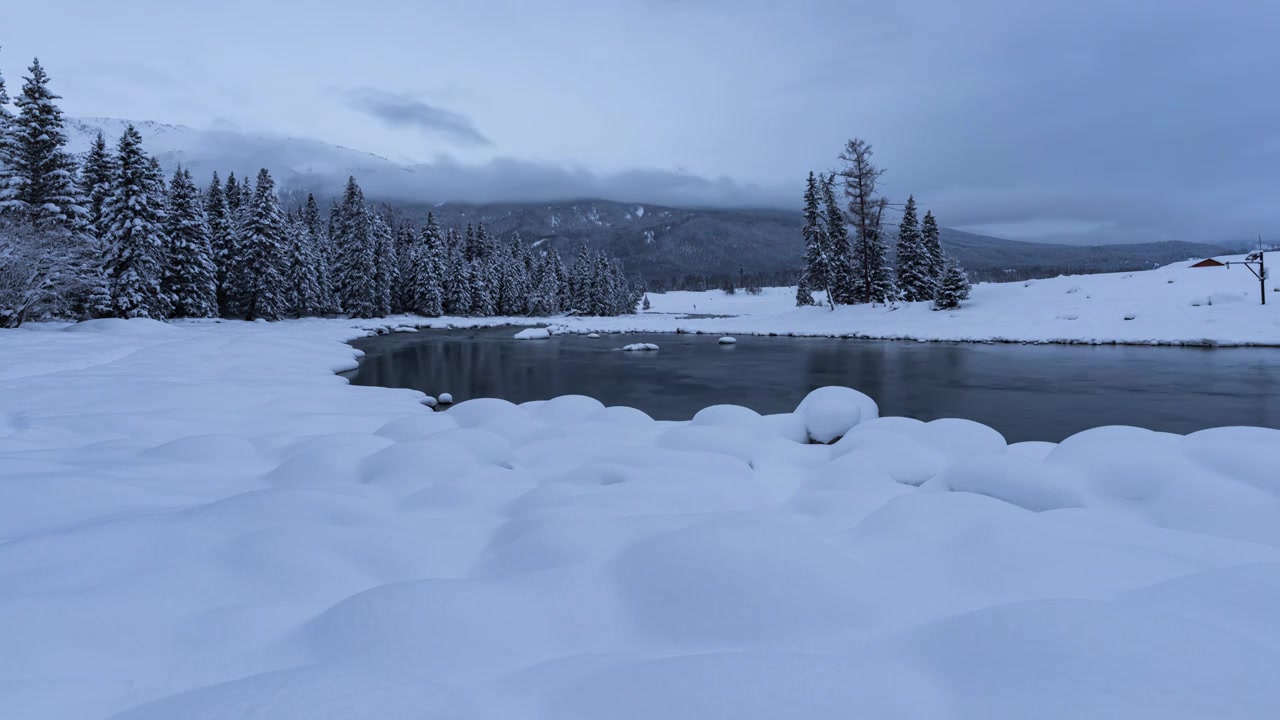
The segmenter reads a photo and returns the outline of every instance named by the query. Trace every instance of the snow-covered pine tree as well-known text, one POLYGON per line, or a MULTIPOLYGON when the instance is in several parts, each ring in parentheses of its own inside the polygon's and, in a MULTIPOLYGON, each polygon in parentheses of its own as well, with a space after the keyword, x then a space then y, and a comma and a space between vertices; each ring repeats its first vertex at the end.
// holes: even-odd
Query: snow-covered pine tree
POLYGON ((7 147, 3 157, 7 166, 4 189, 0 191, 0 207, 19 213, 37 228, 58 228, 70 232, 79 230, 87 217, 86 202, 77 185, 75 160, 65 149, 67 140, 62 112, 55 102, 59 97, 48 88, 49 78, 36 58, 31 64, 21 92, 14 100, 18 113, 7 121, 8 129, 3 140, 7 147))
POLYGON ((81 169, 80 185, 88 200, 88 221, 94 237, 100 240, 104 233, 102 221, 103 209, 107 198, 110 194, 114 172, 113 158, 107 146, 103 133, 99 131, 85 159, 81 169))
POLYGON ((456 228, 451 228, 447 231, 443 279, 443 294, 444 314, 452 316, 468 316, 472 310, 472 286, 471 263, 466 260, 466 241, 456 228))
POLYGON ((852 266, 854 278, 853 291, 857 302, 871 303, 892 301, 896 295, 892 273, 887 258, 887 250, 881 231, 882 216, 888 202, 878 191, 878 182, 885 171, 874 166, 871 145, 860 139, 849 140, 839 158, 845 165, 839 172, 847 202, 848 220, 854 230, 852 241, 852 266))
POLYGON ((805 221, 802 232, 805 245, 804 264, 799 275, 796 300, 796 306, 807 306, 815 304, 812 294, 814 290, 829 290, 829 280, 830 272, 827 260, 827 240, 820 205, 819 189, 815 173, 809 172, 804 195, 804 213, 805 221))
POLYGON ((590 288, 589 301, 592 315, 613 315, 611 302, 615 295, 614 278, 607 255, 602 250, 597 253, 590 271, 590 288))
MULTIPOLYGON (((210 234, 211 253, 215 268, 216 301, 219 315, 223 317, 232 317, 234 310, 231 289, 233 285, 234 267, 239 258, 239 229, 228 203, 228 197, 223 188, 218 173, 214 172, 204 197, 204 207, 210 234)), ((234 175, 228 177, 228 185, 231 185, 234 175)), ((236 193, 238 199, 238 187, 236 193)))
POLYGON ((162 289, 171 304, 171 317, 213 318, 217 313, 217 282, 208 222, 200 192, 187 169, 179 167, 175 172, 168 189, 165 224, 166 249, 162 275, 162 289))
POLYGON ((18 224, 25 222, 43 239, 43 271, 48 273, 48 293, 42 303, 46 312, 62 315, 68 312, 77 317, 90 317, 108 313, 109 304, 100 246, 89 224, 88 202, 78 181, 78 168, 75 159, 66 149, 67 140, 62 112, 55 101, 60 98, 49 89, 49 78, 37 58, 31 64, 21 92, 14 100, 18 113, 9 117, 6 108, 5 130, 0 140, 0 210, 11 214, 18 224))
POLYGON ((123 133, 117 146, 115 160, 116 172, 112 192, 104 204, 103 219, 107 249, 107 276, 110 284, 112 312, 118 317, 128 318, 138 317, 160 319, 167 317, 170 310, 168 299, 161 290, 162 267, 165 243, 162 221, 161 204, 164 199, 151 193, 153 185, 149 159, 141 147, 142 137, 130 124, 123 133))
POLYGON ((571 312, 581 315, 593 315, 592 290, 592 281, 594 262, 586 246, 583 244, 572 267, 569 271, 570 301, 568 308, 571 312))
POLYGON ((570 275, 560 255, 558 250, 552 249, 548 255, 549 262, 547 266, 554 276, 554 283, 559 292, 556 313, 564 312, 572 307, 570 275))
POLYGON ((819 179, 824 208, 829 274, 829 296, 832 306, 839 304, 852 304, 857 302, 857 296, 848 228, 845 216, 838 202, 834 190, 835 174, 819 179))
MULTIPOLYGON (((642 308, 645 311, 649 311, 651 308, 651 303, 646 292, 643 297, 643 301, 642 308)), ((812 298, 810 295, 810 301, 808 304, 812 305, 812 298)))
POLYGON ((228 208, 233 218, 238 218, 240 211, 241 199, 240 185, 233 171, 228 174, 225 186, 225 197, 228 208))
POLYGON ((517 234, 509 245, 505 256, 500 258, 499 271, 499 314, 509 316, 523 315, 527 313, 529 297, 531 290, 531 282, 524 258, 525 252, 517 234))
POLYGON ((395 248, 397 264, 396 275, 397 281, 393 289, 392 311, 396 313, 404 313, 413 312, 414 300, 414 264, 419 254, 418 249, 419 233, 410 221, 405 220, 400 223, 396 232, 395 248))
POLYGON ((298 318, 321 315, 325 310, 319 274, 321 262, 318 256, 318 249, 313 242, 304 217, 290 215, 286 221, 287 257, 286 281, 289 288, 288 299, 289 313, 298 318))
POLYGON ((370 213, 366 207, 363 192, 352 176, 348 181, 342 200, 332 218, 334 257, 333 271, 335 291, 341 310, 352 317, 363 318, 376 317, 379 309, 377 300, 375 246, 370 213))
POLYGON ((530 297, 528 312, 531 316, 540 317, 546 317, 557 314, 559 309, 560 290, 558 286, 558 281, 551 256, 546 254, 538 261, 534 277, 535 282, 530 297))
POLYGON ((275 320, 283 318, 288 311, 289 288, 283 273, 286 254, 286 230, 284 216, 275 191, 275 183, 268 170, 264 168, 259 171, 252 197, 246 205, 242 196, 242 213, 245 220, 240 252, 243 282, 235 289, 239 298, 239 306, 248 320, 275 320))
POLYGON ((426 223, 421 230, 418 241, 413 245, 413 254, 410 260, 410 273, 406 280, 410 286, 411 298, 411 312, 428 317, 437 317, 443 314, 443 284, 442 280, 446 251, 445 242, 434 214, 429 211, 426 223))
POLYGON ((377 316, 384 317, 392 315, 394 289, 398 283, 398 260, 396 256, 396 241, 393 231, 381 214, 371 209, 371 231, 374 243, 375 268, 374 272, 375 288, 375 304, 377 316))
POLYGON ((331 251, 328 240, 328 232, 322 219, 318 205, 313 194, 309 193, 300 218, 304 228, 304 239, 309 245, 314 258, 319 295, 319 299, 316 314, 338 313, 337 301, 334 296, 330 259, 331 251))
POLYGON ((903 300, 909 302, 932 300, 936 293, 936 285, 931 266, 932 262, 919 227, 916 204, 913 196, 909 196, 899 227, 897 249, 897 285, 903 300))
POLYGON ((944 261, 944 268, 934 301, 934 310, 954 309, 959 307, 961 302, 969 297, 970 291, 970 283, 966 274, 952 259, 948 258, 944 261))
POLYGON ((922 242, 929 260, 929 272, 936 288, 940 282, 945 266, 945 255, 940 243, 940 234, 936 220, 931 211, 927 211, 922 223, 921 232, 922 242))

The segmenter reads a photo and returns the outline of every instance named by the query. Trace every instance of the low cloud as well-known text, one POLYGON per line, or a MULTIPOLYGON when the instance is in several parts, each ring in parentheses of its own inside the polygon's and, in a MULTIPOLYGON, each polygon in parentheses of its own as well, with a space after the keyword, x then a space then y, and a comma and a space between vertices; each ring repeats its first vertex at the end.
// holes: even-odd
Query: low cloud
POLYGON ((378 89, 365 87, 353 89, 346 94, 346 102, 349 107, 369 115, 391 126, 413 128, 428 134, 445 138, 461 145, 475 146, 492 144, 489 138, 479 131, 470 117, 428 104, 409 96, 378 89))

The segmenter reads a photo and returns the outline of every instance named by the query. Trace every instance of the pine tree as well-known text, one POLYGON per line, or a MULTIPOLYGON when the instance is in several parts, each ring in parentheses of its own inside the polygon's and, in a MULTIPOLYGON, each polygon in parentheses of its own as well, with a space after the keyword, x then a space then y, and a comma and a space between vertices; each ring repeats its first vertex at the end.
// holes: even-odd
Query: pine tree
MULTIPOLYGON (((651 306, 649 298, 646 292, 643 297, 643 301, 642 308, 645 312, 651 310, 651 306)), ((809 305, 813 305, 811 295, 809 305)))
POLYGON ((443 314, 443 280, 446 251, 444 239, 434 214, 429 211, 426 223, 421 230, 419 241, 414 245, 409 281, 412 299, 410 311, 428 317, 438 317, 443 314))
MULTIPOLYGON (((219 315, 223 317, 231 317, 235 310, 231 290, 235 283, 234 278, 239 276, 234 267, 239 258, 239 226, 234 217, 218 174, 214 172, 204 197, 204 207, 210 234, 211 253, 215 268, 216 301, 219 315)), ((233 186, 234 174, 228 177, 228 185, 233 186)), ((236 187, 237 202, 240 193, 236 187)))
POLYGON ((217 315, 217 279, 210 237, 211 233, 200 192, 188 170, 178 167, 169 186, 166 211, 165 232, 167 243, 162 278, 162 289, 172 306, 171 315, 175 317, 208 318, 217 315))
POLYGON ((810 172, 808 178, 804 195, 804 210, 805 222, 802 232, 805 244, 804 263, 798 281, 796 302, 797 306, 806 306, 815 304, 812 294, 814 290, 829 291, 830 270, 827 257, 827 238, 824 226, 824 218, 821 212, 818 185, 814 172, 810 172))
POLYGON ((376 317, 378 313, 375 250, 376 239, 373 234, 371 215, 366 207, 363 192, 353 178, 349 178, 342 201, 335 211, 331 225, 333 229, 334 263, 333 271, 335 291, 341 310, 352 317, 365 318, 376 317))
POLYGON ((319 273, 321 262, 318 251, 304 217, 289 216, 286 221, 287 259, 286 279, 289 289, 288 298, 289 312, 295 317, 309 317, 322 314, 325 310, 319 273))
POLYGON ((99 130, 82 167, 80 185, 88 197, 88 221, 94 237, 100 240, 105 235, 102 219, 104 206, 111 191, 114 172, 114 163, 102 132, 99 130))
POLYGON ((395 237, 390 227, 379 213, 371 211, 371 229, 374 245, 375 269, 374 267, 375 307, 377 316, 384 317, 392 315, 393 289, 398 283, 398 261, 396 256, 395 237))
POLYGON ((970 283, 966 274, 953 260, 948 259, 944 261, 944 268, 934 301, 934 310, 954 309, 960 307, 961 302, 969 297, 970 291, 970 283))
POLYGON ((406 313, 413 312, 414 302, 414 264, 419 254, 416 246, 419 240, 419 234, 409 221, 402 221, 397 229, 395 247, 397 264, 396 273, 397 281, 393 290, 392 310, 396 313, 406 313))
POLYGON ((2 72, 0 72, 0 216, 5 213, 5 202, 9 199, 11 192, 9 188, 13 162, 12 155, 14 150, 10 140, 10 132, 12 128, 13 116, 8 106, 10 99, 2 72))
POLYGON ((849 140, 839 158, 845 165, 839 172, 847 201, 848 220, 854 229, 852 245, 853 292, 857 303, 889 302, 896 297, 892 274, 887 259, 887 251, 881 231, 882 216, 888 201, 878 193, 879 178, 885 173, 873 164, 871 145, 859 139, 849 140))
POLYGON ((283 272, 285 258, 286 232, 284 217, 276 195, 274 180, 265 168, 259 171, 253 194, 247 204, 242 196, 241 208, 244 219, 244 233, 241 244, 239 265, 244 275, 234 290, 238 307, 248 320, 262 319, 275 320, 284 317, 288 309, 288 287, 283 272))
POLYGON ((936 293, 936 284, 931 265, 931 259, 918 225, 916 204, 913 196, 909 196, 899 227, 897 249, 897 286, 904 301, 911 302, 932 300, 936 293))
POLYGON ((8 130, 2 139, 6 147, 3 156, 7 168, 0 193, 0 207, 19 214, 37 228, 55 228, 69 233, 81 231, 89 213, 76 181, 76 167, 74 159, 65 149, 67 141, 62 112, 55 102, 59 97, 48 88, 49 78, 37 59, 31 64, 21 92, 13 101, 19 113, 7 121, 8 130))
POLYGON ((104 204, 103 219, 106 243, 109 249, 107 260, 107 274, 110 284, 112 312, 118 317, 129 318, 138 317, 160 319, 167 317, 170 310, 169 303, 161 288, 165 240, 162 224, 161 198, 152 194, 150 161, 141 147, 142 137, 131 124, 125 130, 117 146, 115 161, 116 173, 112 193, 104 204))
POLYGON ((328 241, 328 233, 321 218, 318 205, 313 194, 309 194, 300 219, 304 229, 305 240, 310 246, 314 259, 319 298, 316 314, 326 314, 340 311, 334 295, 331 260, 332 250, 328 241))
POLYGON ((852 304, 857 301, 856 284, 852 265, 851 250, 848 229, 845 216, 838 203, 834 191, 835 176, 833 174, 820 181, 826 220, 827 247, 829 274, 829 296, 832 306, 839 304, 852 304))
POLYGON ((931 211, 926 213, 921 230, 921 237, 929 262, 929 273, 934 282, 935 288, 941 280, 945 262, 944 252, 941 246, 939 228, 931 211))
POLYGON ((445 313, 452 316, 466 316, 471 314, 473 305, 472 291, 473 287, 472 264, 465 259, 465 245, 455 232, 451 230, 454 242, 450 243, 450 250, 446 267, 447 288, 445 298, 445 313))

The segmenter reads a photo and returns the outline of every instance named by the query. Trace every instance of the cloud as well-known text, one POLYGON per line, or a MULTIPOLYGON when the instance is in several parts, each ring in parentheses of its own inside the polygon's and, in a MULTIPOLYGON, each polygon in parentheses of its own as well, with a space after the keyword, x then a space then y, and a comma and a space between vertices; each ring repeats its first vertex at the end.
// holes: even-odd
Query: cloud
POLYGON ((444 137, 461 145, 490 145, 491 141, 476 128, 472 119, 465 115, 424 103, 409 96, 373 88, 364 87, 351 90, 346 95, 346 102, 349 107, 365 113, 391 126, 415 128, 425 133, 444 137))

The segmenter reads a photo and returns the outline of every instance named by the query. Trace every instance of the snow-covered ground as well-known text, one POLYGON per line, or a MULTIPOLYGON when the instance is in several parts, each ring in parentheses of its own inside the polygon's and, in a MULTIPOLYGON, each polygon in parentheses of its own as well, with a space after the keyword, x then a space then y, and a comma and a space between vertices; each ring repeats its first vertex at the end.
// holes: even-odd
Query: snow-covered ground
POLYGON ((1280 430, 1233 428, 1176 436, 1118 427, 1091 430, 1059 444, 1007 444, 996 431, 964 420, 881 418, 870 400, 846 388, 818 390, 793 413, 763 418, 739 406, 710 407, 688 423, 655 422, 637 411, 574 396, 516 407, 500 400, 472 400, 433 414, 413 391, 350 386, 332 372, 353 366, 357 353, 341 341, 364 332, 351 321, 314 320, 268 324, 112 321, 0 331, 0 717, 28 720, 319 720, 462 719, 631 720, 919 718, 1272 718, 1280 704, 1280 473, 1280 430))
MULTIPOLYGON (((1273 281, 1268 283, 1268 306, 1259 305, 1259 283, 1244 267, 1191 269, 1189 261, 1151 271, 1062 277, 1013 283, 976 284, 971 297, 959 310, 934 312, 928 303, 901 304, 895 307, 850 306, 831 311, 819 307, 795 308, 793 288, 768 288, 756 297, 741 291, 731 297, 720 291, 649 294, 652 310, 634 317, 569 319, 558 324, 567 330, 672 332, 678 330, 720 334, 766 333, 926 340, 1157 344, 1280 345, 1280 296, 1273 281), (690 319, 682 314, 726 316, 690 319)), ((1274 253, 1274 262, 1280 265, 1280 253, 1274 253)))

